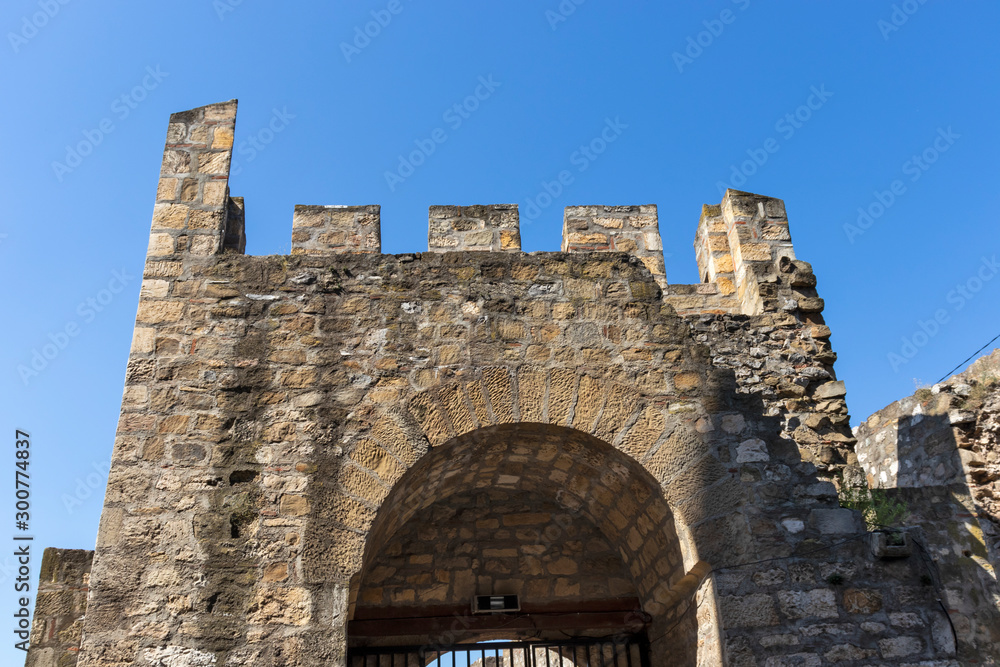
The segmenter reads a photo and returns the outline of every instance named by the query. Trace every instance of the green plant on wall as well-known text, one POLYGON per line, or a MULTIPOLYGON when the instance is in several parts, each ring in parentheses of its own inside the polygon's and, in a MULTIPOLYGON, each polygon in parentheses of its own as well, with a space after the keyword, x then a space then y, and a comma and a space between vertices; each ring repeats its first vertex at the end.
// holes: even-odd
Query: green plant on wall
POLYGON ((889 497, 886 490, 880 488, 872 489, 865 487, 842 487, 840 494, 840 506, 861 512, 865 520, 868 530, 891 529, 900 527, 908 512, 908 508, 904 502, 889 497))

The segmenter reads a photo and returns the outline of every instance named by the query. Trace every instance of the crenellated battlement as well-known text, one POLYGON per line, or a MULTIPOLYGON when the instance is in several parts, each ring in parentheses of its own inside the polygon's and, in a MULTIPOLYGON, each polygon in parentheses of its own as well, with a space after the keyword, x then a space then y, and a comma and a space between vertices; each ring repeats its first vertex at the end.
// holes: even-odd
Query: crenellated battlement
POLYGON ((571 206, 565 208, 562 245, 563 252, 589 252, 612 251, 626 252, 637 256, 650 271, 662 289, 667 289, 667 282, 656 205, 635 206, 571 206))
POLYGON ((495 205, 457 206, 431 206, 429 210, 428 235, 428 246, 430 251, 468 251, 521 252, 518 209, 516 204, 497 204, 495 205))
POLYGON ((171 115, 158 185, 147 257, 165 260, 187 256, 211 256, 228 249, 242 253, 245 246, 243 202, 230 200, 228 188, 237 105, 236 99, 171 115))
POLYGON ((291 254, 322 254, 334 252, 364 252, 381 253, 380 218, 380 205, 358 206, 321 206, 295 205, 293 218, 291 254))
POLYGON ((795 259, 783 200, 729 189, 719 205, 704 205, 695 238, 695 249, 701 282, 714 284, 720 296, 733 298, 739 307, 738 312, 752 314, 768 310, 772 305, 763 303, 767 295, 761 292, 760 285, 776 283, 782 257, 787 261, 795 259))
MULTIPOLYGON (((663 298, 682 315, 739 313, 748 314, 794 310, 817 314, 823 305, 801 274, 812 272, 805 263, 795 261, 784 203, 779 199, 728 189, 719 205, 703 205, 694 244, 701 284, 668 285, 657 208, 655 204, 622 206, 588 205, 565 207, 561 251, 568 253, 623 252, 639 259, 662 290, 663 298), (791 271, 805 291, 790 291, 791 271)), ((233 100, 171 115, 169 124, 149 244, 147 272, 151 277, 180 276, 186 263, 203 263, 224 252, 243 253, 246 244, 244 198, 230 197, 228 184, 237 102, 233 100)), ((295 205, 292 218, 291 255, 334 255, 346 253, 381 254, 380 205, 295 205)), ((428 251, 522 253, 517 204, 433 205, 428 210, 428 251)))

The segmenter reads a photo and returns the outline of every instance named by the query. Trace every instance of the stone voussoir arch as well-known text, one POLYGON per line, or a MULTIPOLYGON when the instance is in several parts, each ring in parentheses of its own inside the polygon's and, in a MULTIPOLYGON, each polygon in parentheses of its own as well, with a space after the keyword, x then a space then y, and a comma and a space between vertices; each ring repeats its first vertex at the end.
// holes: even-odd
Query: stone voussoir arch
POLYGON ((679 394, 663 383, 647 382, 647 389, 589 372, 557 367, 519 366, 488 366, 457 379, 446 379, 436 385, 414 390, 389 407, 372 403, 363 418, 357 419, 356 431, 346 436, 348 458, 375 475, 387 491, 430 448, 440 446, 454 438, 483 427, 524 422, 569 427, 602 440, 640 464, 660 484, 669 505, 687 525, 738 509, 743 496, 729 492, 727 469, 712 452, 709 440, 694 427, 696 422, 707 415, 698 398, 679 394), (721 485, 728 490, 714 506, 689 506, 696 497, 721 485), (391 454, 397 465, 385 465, 383 452, 391 454), (371 451, 373 445, 383 451, 371 451))
POLYGON ((685 573, 703 578, 709 566, 701 561, 699 545, 688 529, 699 522, 737 511, 743 502, 743 490, 711 451, 710 443, 695 427, 695 422, 706 414, 698 399, 674 393, 665 381, 644 390, 616 379, 564 367, 487 366, 457 378, 447 378, 435 385, 411 390, 390 404, 366 400, 353 416, 351 431, 343 437, 344 461, 337 481, 339 490, 360 505, 363 516, 354 529, 350 577, 360 574, 369 532, 379 509, 401 478, 429 451, 475 431, 500 425, 543 424, 578 431, 606 443, 635 462, 657 482, 681 535, 685 573))

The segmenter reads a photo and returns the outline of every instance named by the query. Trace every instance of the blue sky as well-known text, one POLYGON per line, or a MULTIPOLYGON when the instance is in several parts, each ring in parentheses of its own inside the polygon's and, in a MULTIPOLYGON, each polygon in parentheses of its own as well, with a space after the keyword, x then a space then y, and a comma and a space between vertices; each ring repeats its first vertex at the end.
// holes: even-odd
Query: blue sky
MULTIPOLYGON (((519 203, 524 250, 558 250, 564 205, 658 203, 670 283, 697 282, 692 240, 702 203, 718 203, 725 185, 785 199, 797 255, 814 265, 855 422, 914 389, 914 379, 931 384, 1000 331, 995 201, 1000 135, 996 121, 999 5, 987 2, 804 2, 751 0, 678 3, 547 0, 476 3, 379 0, 275 4, 249 0, 184 0, 162 3, 61 0, 7 0, 0 10, 0 143, 0 275, 8 295, 0 358, 3 449, 13 476, 14 429, 32 433, 32 520, 37 544, 92 549, 117 417, 168 114, 234 97, 240 100, 232 194, 246 197, 248 254, 287 253, 294 204, 381 204, 383 252, 425 251, 429 204, 519 203), (18 374, 47 343, 60 348, 37 375, 18 374), (581 152, 611 123, 617 137, 599 154, 581 152), (573 177, 555 198, 540 197, 564 169, 573 177), (399 160, 417 150, 427 153, 411 173, 399 160)), ((0 559, 0 609, 14 608, 8 560, 0 559)), ((13 523, 13 488, 1 513, 13 523)))

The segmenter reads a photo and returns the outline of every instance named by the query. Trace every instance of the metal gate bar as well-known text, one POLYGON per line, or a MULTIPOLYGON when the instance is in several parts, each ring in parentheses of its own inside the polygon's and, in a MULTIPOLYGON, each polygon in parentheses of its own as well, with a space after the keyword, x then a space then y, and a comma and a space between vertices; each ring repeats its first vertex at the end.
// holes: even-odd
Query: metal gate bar
POLYGON ((576 639, 548 642, 494 642, 471 644, 371 647, 350 648, 348 655, 348 667, 398 667, 416 667, 649 667, 648 643, 644 637, 618 637, 601 639, 576 639), (442 663, 442 657, 450 658, 450 662, 442 663))

